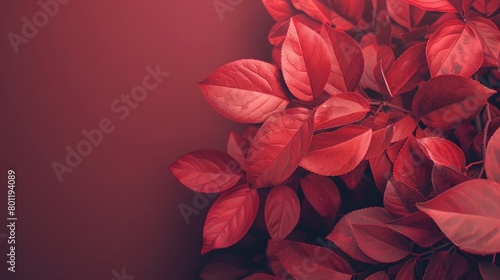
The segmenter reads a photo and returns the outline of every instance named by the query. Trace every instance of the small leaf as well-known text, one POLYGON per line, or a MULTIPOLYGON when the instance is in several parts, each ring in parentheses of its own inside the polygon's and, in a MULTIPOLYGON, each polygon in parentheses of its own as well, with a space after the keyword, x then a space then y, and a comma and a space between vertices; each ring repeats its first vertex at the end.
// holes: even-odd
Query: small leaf
POLYGON ((338 210, 340 206, 341 200, 340 194, 337 185, 333 181, 326 177, 321 176, 314 174, 309 174, 300 180, 300 184, 306 198, 318 214, 324 217, 336 217, 338 210))
POLYGON ((417 202, 421 202, 426 201, 426 198, 417 190, 401 182, 393 181, 389 181, 385 189, 383 202, 385 207, 388 212, 397 217, 402 217, 418 211, 418 209, 415 204, 417 202))
POLYGON ((279 21, 288 19, 296 13, 296 11, 289 0, 262 0, 263 3, 268 12, 275 21, 279 21))
POLYGON ((387 226, 391 229, 413 240, 417 244, 422 247, 429 247, 436 243, 443 237, 443 233, 439 229, 438 227, 431 218, 422 212, 420 211, 408 215, 388 222, 387 226))
POLYGON ((500 278, 500 268, 492 264, 482 262, 484 263, 479 263, 479 268, 481 275, 483 278, 483 280, 496 280, 500 278))
POLYGON ((488 179, 495 181, 500 184, 500 129, 498 129, 489 140, 486 151, 485 164, 485 169, 488 179))
POLYGON ((319 106, 315 111, 314 120, 315 131, 316 130, 331 128, 342 126, 358 121, 365 117, 370 110, 370 107, 367 101, 359 94, 350 92, 348 93, 344 93, 338 94, 332 97, 319 106))
POLYGON ((169 168, 172 174, 184 185, 194 191, 208 193, 216 193, 225 191, 234 186, 242 178, 241 169, 237 161, 228 155, 222 152, 211 150, 200 150, 185 155, 176 160, 169 168))
POLYGON ((273 188, 268 195, 265 206, 265 213, 264 211, 266 225, 270 235, 273 240, 279 240, 283 239, 294 229, 298 222, 300 214, 300 204, 296 193, 288 187, 284 186, 279 186, 273 188))
POLYGON ((203 248, 201 253, 204 254, 214 249, 225 248, 233 245, 239 241, 249 230, 256 216, 259 206, 259 197, 257 191, 253 189, 249 189, 247 185, 241 185, 221 195, 214 203, 208 212, 203 231, 203 248))
POLYGON ((478 179, 464 182, 445 192, 439 195, 435 198, 427 202, 417 204, 417 207, 423 212, 430 216, 434 220, 446 237, 461 249, 470 253, 484 255, 500 252, 500 216, 497 214, 500 213, 500 185, 492 181, 478 179))
POLYGON ((289 102, 283 90, 279 77, 279 70, 271 64, 256 60, 239 60, 225 65, 221 67, 208 76, 204 81, 200 82, 199 86, 209 104, 218 112, 225 117, 235 122, 248 123, 261 123, 272 114, 285 109, 289 102))
POLYGON ((429 11, 446 12, 458 12, 448 0, 406 0, 409 4, 413 5, 421 9, 429 11))
POLYGON ((466 259, 459 255, 455 253, 451 253, 446 251, 440 251, 435 254, 431 259, 427 268, 424 275, 423 280, 448 279, 465 279, 465 277, 469 271, 470 267, 466 259))
POLYGON ((422 149, 428 158, 432 160, 434 164, 446 166, 451 168, 459 172, 465 171, 465 165, 466 161, 465 156, 461 149, 457 145, 450 141, 442 138, 432 137, 425 137, 427 138, 416 139, 422 149))
POLYGON ((453 187, 461 183, 473 179, 468 176, 458 172, 450 167, 439 165, 434 165, 432 171, 432 183, 436 194, 440 194, 453 187))

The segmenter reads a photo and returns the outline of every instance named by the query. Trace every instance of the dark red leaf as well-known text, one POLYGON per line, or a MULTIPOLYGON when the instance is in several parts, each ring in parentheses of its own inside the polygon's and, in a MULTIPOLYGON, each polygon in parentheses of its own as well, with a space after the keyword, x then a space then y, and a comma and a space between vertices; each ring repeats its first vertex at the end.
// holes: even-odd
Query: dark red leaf
POLYGON ((421 119, 423 123, 433 128, 438 128, 446 130, 457 127, 462 123, 471 120, 479 113, 489 97, 496 92, 482 85, 477 81, 464 77, 452 75, 445 75, 431 79, 418 90, 413 100, 412 107, 413 114, 421 119))
POLYGON ((417 244, 422 247, 429 247, 439 241, 443 236, 443 234, 438 227, 431 218, 422 212, 420 211, 408 215, 391 221, 387 223, 387 226, 393 230, 413 240, 417 244))
POLYGON ((333 132, 322 133, 314 136, 310 148, 299 165, 314 173, 325 176, 336 176, 344 174, 354 169, 363 159, 369 147, 372 135, 371 129, 362 126, 354 125, 350 125, 341 128, 333 132))
POLYGON ((395 58, 394 54, 391 48, 385 45, 379 45, 375 43, 367 46, 362 49, 365 64, 364 67, 364 73, 360 81, 360 86, 364 88, 369 88, 379 92, 379 85, 375 77, 374 70, 378 63, 382 61, 381 67, 385 74, 394 62, 395 58))
POLYGON ((200 279, 205 280, 237 279, 239 279, 248 273, 249 269, 245 267, 241 258, 236 255, 222 254, 210 259, 210 260, 203 268, 200 274, 200 279))
POLYGON ((341 199, 339 191, 336 184, 328 178, 314 174, 309 174, 300 180, 301 187, 304 194, 306 198, 312 206, 317 213, 324 217, 336 217, 339 208, 341 203, 341 199))
POLYGON ((471 20, 467 21, 467 25, 471 27, 474 30, 482 45, 483 54, 485 62, 490 64, 496 66, 499 57, 500 49, 500 33, 498 27, 491 21, 485 18, 481 17, 476 17, 471 20))
POLYGON ((264 214, 267 228, 270 235, 273 240, 280 240, 285 238, 294 229, 298 222, 300 214, 300 204, 296 193, 288 187, 282 185, 273 188, 269 193, 266 201, 264 214))
POLYGON ((466 153, 468 152, 471 145, 473 139, 476 135, 478 132, 476 128, 472 125, 469 123, 464 123, 458 127, 455 131, 454 133, 458 140, 463 151, 466 153))
POLYGON ((479 269, 483 278, 483 280, 495 280, 500 279, 500 268, 492 264, 488 263, 479 263, 479 269))
POLYGON ((390 125, 383 128, 373 131, 372 135, 372 139, 368 150, 365 156, 365 159, 369 159, 377 156, 385 151, 389 146, 393 137, 394 133, 394 125, 390 125))
POLYGON ((383 201, 385 209, 394 216, 398 217, 402 217, 418 211, 418 209, 415 204, 417 202, 421 202, 426 201, 426 198, 417 190, 401 182, 393 181, 388 181, 384 194, 384 198, 383 201))
POLYGON ((368 276, 365 280, 390 280, 390 278, 387 274, 387 273, 383 271, 378 271, 380 272, 376 272, 368 276))
POLYGON ((448 12, 457 12, 456 10, 451 3, 447 0, 406 0, 408 3, 427 11, 448 12))
POLYGON ((500 3, 499 5, 498 0, 477 0, 473 3, 473 7, 479 11, 480 12, 488 16, 490 16, 500 7, 500 3))
POLYGON ((431 259, 427 268, 424 275, 423 280, 450 279, 467 279, 463 278, 468 274, 470 268, 469 264, 466 259, 459 255, 455 253, 451 253, 446 251, 442 251, 436 253, 431 259))
POLYGON ((415 88, 420 81, 428 79, 429 75, 425 53, 425 43, 420 43, 411 47, 396 60, 387 73, 386 78, 390 89, 393 95, 405 93, 415 88))
POLYGON ((269 275, 260 273, 256 273, 258 274, 254 274, 243 279, 246 280, 277 280, 281 279, 274 276, 269 275))
POLYGON ((482 64, 484 59, 481 46, 481 42, 476 33, 469 25, 465 25, 461 20, 451 20, 446 22, 434 32, 427 43, 426 54, 431 76, 434 77, 442 75, 454 74, 469 77, 477 71, 482 64))
POLYGON ((225 65, 216 70, 203 81, 199 85, 208 103, 218 112, 225 117, 236 122, 249 123, 261 123, 272 114, 276 112, 281 111, 287 106, 289 102, 283 90, 279 77, 279 70, 271 64, 256 60, 239 60, 225 65))
POLYGON ((366 116, 370 109, 368 102, 359 93, 348 92, 350 93, 344 93, 338 94, 330 98, 318 107, 315 112, 314 121, 315 130, 317 130, 343 126, 360 120, 366 116))
POLYGON ((290 0, 262 0, 263 3, 267 10, 271 16, 275 21, 279 21, 287 19, 294 15, 296 11, 292 5, 290 0))
POLYGON ((207 215, 203 231, 203 248, 201 253, 204 254, 214 249, 225 248, 233 245, 237 242, 247 233, 255 219, 259 206, 259 197, 257 191, 253 189, 249 189, 247 185, 241 185, 223 194, 214 202, 207 215))
POLYGON ((294 241, 280 241, 275 242, 277 249, 276 255, 287 272, 291 274, 296 279, 308 279, 327 280, 334 279, 347 280, 351 279, 353 271, 350 266, 345 260, 335 253, 325 248, 294 241))
POLYGON ((446 166, 451 168, 459 172, 465 172, 465 165, 466 161, 465 156, 462 151, 457 145, 450 141, 442 138, 432 137, 425 137, 427 138, 416 139, 422 150, 427 157, 432 160, 434 164, 446 166))
POLYGON ((356 89, 363 73, 364 63, 363 55, 359 44, 351 37, 343 32, 336 30, 324 24, 320 34, 327 44, 330 54, 332 65, 328 81, 325 87, 325 90, 332 95, 345 92, 351 92, 356 89))
POLYGON ((282 51, 282 62, 283 74, 288 87, 294 96, 304 101, 310 101, 321 94, 328 80, 331 67, 331 62, 327 44, 316 32, 300 22, 296 19, 292 18, 285 41, 284 40, 282 51))
POLYGON ((346 185, 348 189, 352 190, 356 188, 362 180, 366 169, 369 162, 365 160, 364 159, 357 167, 351 171, 345 174, 340 176, 340 177, 344 182, 346 185))
POLYGON ((386 153, 379 154, 380 155, 370 159, 369 161, 372 172, 377 188, 382 194, 385 190, 388 179, 392 178, 393 165, 386 153))
POLYGON ((295 170, 307 151, 311 142, 313 131, 313 119, 311 111, 303 108, 291 108, 270 117, 262 126, 257 133, 250 148, 247 159, 247 180, 252 186, 257 188, 274 186, 280 184, 288 178, 295 170))
POLYGON ((415 270, 416 260, 414 259, 409 259, 403 266, 398 273, 395 279, 396 280, 416 280, 415 270))
POLYGON ((500 184, 500 129, 497 130, 490 139, 488 143, 486 151, 485 164, 485 169, 488 179, 495 181, 500 184))
POLYGON ((201 150, 186 154, 178 159, 169 167, 170 172, 184 185, 194 191, 208 193, 216 193, 225 191, 234 186, 242 177, 242 170, 237 161, 230 156, 222 152, 211 150, 201 150))
POLYGON ((500 184, 486 180, 477 179, 464 182, 439 195, 435 198, 427 202, 417 204, 417 207, 423 212, 430 216, 434 220, 446 237, 461 249, 470 253, 483 255, 500 252, 500 216, 497 214, 500 213, 500 184))
POLYGON ((461 173, 460 173, 453 169, 449 167, 441 165, 434 165, 432 171, 432 183, 436 194, 440 194, 453 187, 461 183, 473 179, 461 173))

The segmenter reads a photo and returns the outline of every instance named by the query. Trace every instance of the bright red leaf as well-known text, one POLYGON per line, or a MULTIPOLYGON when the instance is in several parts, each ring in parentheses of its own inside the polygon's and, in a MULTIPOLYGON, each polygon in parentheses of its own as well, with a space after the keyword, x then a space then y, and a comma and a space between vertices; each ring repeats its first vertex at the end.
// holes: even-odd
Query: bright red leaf
POLYGON ((279 70, 274 66, 268 63, 256 60, 239 60, 225 65, 221 67, 208 76, 204 81, 200 82, 199 86, 209 104, 218 112, 225 117, 236 122, 249 123, 261 123, 272 114, 276 112, 281 111, 287 106, 289 102, 283 89, 279 77, 279 70))
POLYGON ((410 259, 405 263, 398 273, 395 280, 416 280, 415 270, 416 260, 414 259, 410 259))
POLYGON ((422 150, 427 157, 432 160, 434 164, 446 166, 451 168, 459 172, 465 171, 465 165, 466 161, 465 156, 461 149, 457 145, 450 141, 442 138, 432 137, 425 137, 427 138, 416 139, 422 150))
POLYGON ((408 3, 427 11, 448 12, 458 12, 448 0, 406 0, 408 3))
POLYGON ((296 193, 288 187, 281 185, 283 186, 274 187, 269 193, 266 201, 264 214, 265 216, 265 220, 269 234, 273 240, 279 240, 283 239, 294 229, 298 222, 300 213, 300 204, 296 193))
POLYGON ((475 31, 475 32, 481 42, 485 62, 490 64, 496 66, 499 57, 500 49, 500 35, 498 27, 491 21, 485 18, 481 17, 476 17, 466 23, 475 31))
POLYGON ((331 128, 342 126, 358 121, 365 117, 370 109, 368 102, 359 93, 348 92, 350 93, 344 93, 338 94, 330 98, 318 107, 315 112, 314 121, 315 130, 331 128))
POLYGON ((500 3, 499 5, 498 0, 477 0, 473 3, 473 7, 479 11, 480 12, 488 16, 492 15, 500 6, 500 3))
POLYGON ((287 19, 294 15, 296 12, 290 0, 262 0, 262 1, 268 12, 275 21, 279 21, 287 19))
POLYGON ((318 214, 324 217, 336 217, 338 210, 340 206, 341 200, 340 194, 337 186, 332 180, 326 177, 321 176, 314 174, 309 174, 300 180, 300 184, 303 192, 306 198, 318 214))
POLYGON ((253 189, 249 189, 247 185, 242 185, 221 195, 214 203, 211 207, 207 215, 203 231, 203 248, 201 253, 204 254, 214 249, 225 248, 233 245, 241 239, 249 230, 256 216, 259 206, 259 197, 257 191, 253 189))

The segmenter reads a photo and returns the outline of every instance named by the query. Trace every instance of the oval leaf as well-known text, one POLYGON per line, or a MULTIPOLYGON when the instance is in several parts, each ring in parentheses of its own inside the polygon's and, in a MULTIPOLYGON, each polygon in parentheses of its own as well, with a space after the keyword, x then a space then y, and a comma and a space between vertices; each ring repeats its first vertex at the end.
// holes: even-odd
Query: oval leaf
POLYGON ((411 47, 406 51, 396 60, 387 73, 386 80, 391 92, 394 96, 400 94, 405 93, 415 88, 420 81, 428 79, 429 75, 425 54, 426 43, 420 43, 411 47))
POLYGON ((288 187, 284 186, 279 186, 272 189, 269 193, 266 201, 264 214, 266 225, 270 235, 273 240, 279 240, 283 239, 294 229, 298 222, 300 214, 300 204, 296 193, 288 187))
POLYGON ((259 206, 259 197, 256 189, 249 189, 247 185, 242 185, 223 194, 214 202, 207 215, 203 231, 203 248, 201 253, 204 254, 214 249, 230 247, 236 243, 247 233, 256 217, 259 206))
POLYGON ((272 116, 264 123, 257 133, 250 148, 247 159, 247 180, 252 186, 257 188, 275 186, 280 184, 288 178, 295 170, 307 151, 311 142, 313 131, 313 119, 311 110, 302 108, 292 108, 272 116))
POLYGON ((342 175, 354 169, 363 159, 370 145, 372 134, 372 130, 363 126, 353 125, 343 127, 336 131, 318 134, 314 136, 310 148, 299 165, 314 173, 325 176, 335 176, 342 175))
POLYGON ((208 76, 204 81, 200 82, 199 86, 209 104, 218 112, 225 117, 235 122, 248 123, 261 123, 272 114, 276 112, 281 111, 287 106, 289 102, 283 90, 279 77, 279 69, 268 63, 256 60, 239 60, 225 65, 221 67, 208 76))
POLYGON ((409 215, 393 220, 387 223, 387 226, 391 229, 411 239, 418 245, 422 247, 429 247, 437 242, 443 238, 443 234, 431 218, 422 212, 418 211, 409 215))
POLYGON ((457 11, 451 3, 447 0, 406 0, 408 3, 413 5, 421 9, 429 11, 446 12, 457 12, 457 11))
POLYGON ((344 93, 338 94, 332 97, 319 106, 318 107, 315 112, 314 119, 314 124, 315 130, 325 129, 337 127, 346 125, 360 120, 365 117, 370 110, 370 107, 366 99, 359 94, 350 92, 348 93, 344 93))
POLYGON ((464 182, 445 192, 439 195, 435 198, 427 202, 417 204, 417 207, 423 212, 430 216, 436 223, 444 234, 456 245, 461 249, 470 253, 483 255, 496 253, 500 252, 500 215, 500 184, 491 181, 478 179, 464 182))
POLYGON ((289 18, 294 14, 297 12, 292 5, 290 1, 291 0, 262 0, 263 3, 268 12, 275 21, 279 21, 288 19, 289 18))
POLYGON ((211 150, 201 150, 186 154, 175 161, 169 168, 170 172, 184 185, 190 189, 198 192, 211 193, 215 193, 222 192, 234 186, 242 177, 241 168, 236 160, 228 155, 222 152, 211 150))
POLYGON ((338 210, 340 206, 341 200, 340 194, 337 185, 333 181, 326 177, 321 176, 314 174, 309 174, 300 180, 300 184, 304 194, 306 198, 318 214, 324 217, 336 217, 338 210))
POLYGON ((500 49, 500 33, 498 27, 492 21, 482 17, 476 17, 471 20, 467 22, 476 33, 481 42, 482 46, 483 53, 485 61, 490 64, 496 66, 499 57, 500 49))
POLYGON ((459 172, 465 171, 465 165, 466 161, 465 156, 461 149, 457 145, 450 141, 442 138, 432 137, 425 137, 427 138, 416 139, 425 154, 428 158, 432 160, 434 164, 439 165, 446 166, 451 168, 459 172))
POLYGON ((282 59, 281 63, 286 84, 294 96, 304 101, 310 101, 322 93, 329 76, 331 66, 330 57, 327 46, 323 39, 313 30, 298 21, 294 18, 292 18, 282 49, 282 59))

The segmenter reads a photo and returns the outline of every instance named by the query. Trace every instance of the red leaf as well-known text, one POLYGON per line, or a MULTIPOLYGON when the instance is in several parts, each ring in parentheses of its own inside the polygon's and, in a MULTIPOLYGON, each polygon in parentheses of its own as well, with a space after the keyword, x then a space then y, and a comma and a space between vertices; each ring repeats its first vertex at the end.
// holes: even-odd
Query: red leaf
POLYGON ((476 17, 466 23, 473 29, 480 40, 482 47, 485 62, 496 65, 498 61, 500 50, 500 33, 498 27, 491 21, 485 18, 481 17, 476 17))
POLYGON ((291 274, 296 279, 304 279, 327 280, 333 279, 346 280, 351 279, 353 271, 346 261, 334 252, 324 248, 303 243, 292 241, 279 241, 274 243, 276 243, 277 251, 276 255, 287 272, 291 274))
POLYGON ((377 224, 358 224, 352 223, 352 228, 354 236, 361 250, 369 257, 380 262, 389 263, 398 261, 409 255, 410 251, 409 243, 407 238, 389 228, 384 224, 379 225, 377 224))
POLYGON ((427 200, 418 190, 412 188, 405 184, 401 182, 393 181, 389 181, 385 189, 383 202, 386 210, 393 215, 397 217, 402 217, 418 211, 418 209, 415 204, 417 202, 422 202, 427 200))
POLYGON ((459 172, 465 172, 465 165, 466 161, 465 156, 462 151, 457 145, 450 141, 442 138, 432 137, 425 137, 427 138, 417 139, 417 140, 422 150, 428 158, 432 160, 434 164, 446 166, 451 168, 459 172))
POLYGON ((488 16, 490 16, 498 9, 500 5, 499 6, 498 0, 477 0, 473 3, 473 7, 479 11, 480 12, 488 16))
POLYGON ((334 29, 327 25, 323 25, 321 32, 322 37, 328 46, 332 63, 331 70, 328 81, 325 87, 325 90, 332 95, 344 92, 351 92, 356 89, 363 73, 364 63, 363 55, 359 44, 351 37, 343 32, 334 29))
POLYGON ((481 110, 486 101, 495 91, 490 89, 471 79, 459 76, 449 75, 445 75, 431 79, 420 88, 415 95, 412 105, 413 114, 421 120, 425 124, 433 128, 439 128, 446 130, 457 127, 462 123, 473 119, 481 110))
POLYGON ((393 220, 387 223, 387 226, 391 229, 413 240, 417 244, 422 247, 429 247, 439 241, 443 236, 443 234, 438 227, 431 218, 422 212, 418 211, 409 215, 393 220))
POLYGON ((436 223, 444 234, 456 245, 461 249, 470 253, 483 255, 500 252, 500 218, 498 214, 500 211, 500 184, 491 181, 478 179, 464 182, 445 192, 439 195, 435 198, 427 202, 417 204, 417 207, 423 212, 430 216, 436 223))
POLYGON ((239 135, 234 132, 231 132, 228 139, 227 146, 227 153, 237 161, 244 171, 246 168, 246 159, 249 149, 251 145, 251 140, 243 136, 239 135))
POLYGON ((417 125, 413 117, 407 115, 394 123, 394 133, 391 142, 393 143, 398 142, 404 140, 415 131, 417 125))
POLYGON ((243 279, 246 280, 277 280, 281 279, 274 276, 269 275, 260 273, 256 273, 258 274, 254 274, 243 279))
POLYGON ((203 248, 201 253, 204 254, 214 249, 225 248, 233 245, 239 241, 249 230, 256 216, 259 205, 259 197, 257 191, 253 189, 249 189, 247 185, 241 185, 221 195, 214 203, 208 212, 203 231, 203 248))
POLYGON ((390 280, 390 278, 387 274, 387 273, 383 271, 379 271, 372 274, 366 278, 364 279, 367 280, 390 280))
POLYGON ((383 128, 373 131, 372 135, 372 139, 368 150, 365 156, 365 159, 369 159, 377 156, 385 151, 389 146, 393 137, 394 133, 394 125, 390 125, 383 128))
POLYGON ((370 44, 362 49, 365 64, 364 67, 364 73, 362 77, 360 82, 360 86, 364 88, 369 88, 379 92, 379 86, 376 79, 374 74, 374 70, 380 60, 382 61, 381 67, 385 74, 394 62, 395 58, 394 54, 391 48, 385 45, 370 44))
POLYGON ((446 251, 442 251, 436 253, 431 259, 427 268, 424 275, 423 280, 448 279, 465 279, 465 277, 469 271, 470 267, 466 259, 459 255, 455 253, 451 253, 446 251))
POLYGON ((288 32, 282 48, 282 62, 283 74, 288 87, 294 96, 304 101, 310 101, 322 93, 328 79, 331 67, 330 55, 325 41, 317 33, 294 18, 292 18, 288 32))
POLYGON ((461 20, 451 20, 446 22, 433 33, 427 44, 426 54, 431 76, 434 77, 441 75, 454 74, 469 77, 477 71, 483 62, 483 54, 481 46, 481 41, 469 25, 465 25, 461 20))
POLYGON ((472 179, 472 178, 446 166, 438 165, 434 165, 432 171, 432 183, 436 194, 440 194, 453 187, 461 183, 472 179))
POLYGON ((357 93, 349 92, 351 93, 343 93, 333 96, 318 107, 315 112, 314 119, 315 130, 331 128, 342 126, 358 121, 365 117, 370 110, 370 107, 366 99, 357 93))
POLYGON ((378 156, 370 159, 369 161, 372 172, 377 188, 382 194, 385 190, 388 179, 392 176, 393 165, 390 160, 386 153, 383 153, 378 156))
POLYGON ((330 11, 329 10, 321 1, 315 0, 291 0, 295 8, 302 11, 311 17, 321 22, 329 21, 329 15, 330 11))
POLYGON ((296 193, 291 189, 285 186, 278 186, 271 190, 268 195, 265 206, 265 213, 264 211, 266 225, 270 235, 273 240, 280 240, 285 238, 294 229, 298 222, 300 214, 300 204, 296 193))
POLYGON ((325 176, 336 176, 344 174, 354 169, 363 159, 367 151, 370 144, 372 133, 371 129, 365 127, 354 125, 350 125, 341 128, 333 132, 322 133, 314 136, 310 148, 299 165, 314 173, 325 176))
POLYGON ((458 12, 448 0, 406 0, 408 3, 413 5, 424 10, 430 11, 445 12, 458 12))
POLYGON ((415 270, 416 260, 414 259, 410 259, 405 263, 398 273, 395 279, 396 280, 416 280, 415 270))
POLYGON ((420 191, 425 196, 429 195, 432 190, 431 176, 432 166, 432 162, 428 159, 426 157, 419 146, 416 139, 412 136, 410 136, 400 151, 394 163, 394 179, 404 183, 413 188, 420 191))
POLYGON ((289 103, 288 99, 282 88, 279 78, 279 70, 271 64, 256 60, 239 60, 225 65, 216 70, 203 81, 199 85, 206 99, 211 106, 223 116, 233 121, 245 123, 261 123, 268 117, 275 112, 282 111, 289 103))
POLYGON ((247 159, 247 180, 254 188, 268 187, 278 185, 287 179, 295 170, 307 151, 311 142, 313 131, 313 121, 312 112, 304 108, 291 108, 270 117, 262 126, 257 133, 250 148, 247 159))
POLYGON ((242 178, 241 169, 237 161, 228 155, 222 152, 211 150, 200 150, 185 155, 176 160, 169 168, 170 172, 184 185, 190 189, 198 192, 211 193, 216 193, 225 191, 232 187, 242 178))
POLYGON ((418 25, 418 24, 422 19, 425 13, 425 11, 414 6, 409 5, 405 0, 394 0, 390 1, 386 1, 387 6, 387 10, 392 19, 405 28, 410 30, 414 27, 418 25))
POLYGON ((362 251, 353 233, 353 224, 360 225, 384 225, 384 223, 392 219, 391 215, 383 208, 374 207, 372 208, 365 208, 351 212, 344 216, 336 225, 332 232, 326 238, 336 244, 341 250, 354 259, 360 261, 367 263, 377 263, 379 262, 367 256, 366 252, 362 251))
POLYGON ((488 179, 495 181, 500 184, 500 129, 498 129, 493 135, 490 139, 487 146, 485 160, 485 169, 488 179))
POLYGON ((483 278, 483 280, 495 280, 500 279, 500 268, 492 264, 488 263, 479 263, 479 269, 483 278))
POLYGON ((364 174, 365 171, 369 162, 365 160, 364 159, 357 167, 351 171, 345 174, 340 176, 340 177, 344 182, 345 183, 347 188, 351 190, 355 189, 359 184, 363 178, 364 174))
POLYGON ((408 92, 415 88, 420 81, 428 79, 429 75, 425 54, 425 43, 420 43, 411 47, 406 51, 396 60, 387 73, 386 78, 390 89, 393 95, 396 95, 408 92))
POLYGON ((309 174, 300 180, 300 184, 303 192, 306 198, 318 214, 324 217, 336 217, 339 208, 341 203, 341 199, 339 191, 336 184, 328 178, 314 174, 309 174))
POLYGON ((262 0, 263 3, 268 12, 275 21, 279 21, 287 19, 294 15, 296 11, 289 0, 262 0))

